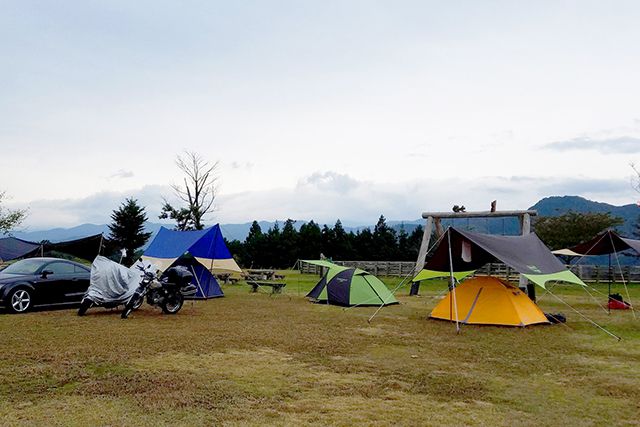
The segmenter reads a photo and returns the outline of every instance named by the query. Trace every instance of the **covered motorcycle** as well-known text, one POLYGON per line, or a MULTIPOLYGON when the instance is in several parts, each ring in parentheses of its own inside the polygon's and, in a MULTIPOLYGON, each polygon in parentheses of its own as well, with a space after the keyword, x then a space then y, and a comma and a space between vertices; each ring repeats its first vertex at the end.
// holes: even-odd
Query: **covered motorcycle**
POLYGON ((150 263, 145 263, 149 265, 141 265, 142 261, 138 261, 132 268, 128 268, 109 259, 103 256, 97 256, 92 264, 90 278, 90 284, 81 303, 81 305, 78 311, 78 315, 84 315, 89 308, 93 306, 98 306, 108 308, 113 308, 127 303, 131 298, 142 279, 145 271, 149 271, 153 268, 150 263))
POLYGON ((158 281, 157 275, 146 270, 139 285, 123 309, 121 316, 124 319, 128 318, 132 311, 139 307, 145 299, 149 305, 160 307, 165 314, 176 314, 181 308, 184 302, 184 297, 194 295, 197 287, 190 282, 194 279, 193 275, 186 267, 180 266, 168 268, 158 281))

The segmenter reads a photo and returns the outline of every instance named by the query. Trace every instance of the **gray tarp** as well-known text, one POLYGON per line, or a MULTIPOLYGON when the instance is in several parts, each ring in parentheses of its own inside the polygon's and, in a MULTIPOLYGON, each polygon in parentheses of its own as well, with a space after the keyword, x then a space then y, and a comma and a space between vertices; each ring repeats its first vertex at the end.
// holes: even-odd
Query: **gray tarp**
POLYGON ((452 252, 453 270, 455 272, 475 270, 490 262, 502 262, 522 274, 549 274, 565 271, 566 267, 553 255, 535 233, 522 236, 504 236, 490 235, 460 230, 450 227, 447 231, 427 262, 425 268, 431 270, 448 272, 450 270, 448 241, 450 240, 452 252))
POLYGON ((90 284, 85 296, 89 298, 96 303, 100 304, 118 302, 127 302, 136 289, 140 282, 142 277, 142 271, 134 267, 128 268, 109 259, 103 256, 97 256, 91 266, 90 284))

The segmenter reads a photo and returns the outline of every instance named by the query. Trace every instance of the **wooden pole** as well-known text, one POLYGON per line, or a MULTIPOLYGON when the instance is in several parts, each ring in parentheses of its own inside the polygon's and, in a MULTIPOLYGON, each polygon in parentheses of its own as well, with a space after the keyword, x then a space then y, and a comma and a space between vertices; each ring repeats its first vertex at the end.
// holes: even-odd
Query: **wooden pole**
MULTIPOLYGON (((519 217, 520 221, 521 235, 531 234, 531 217, 537 215, 537 210, 518 210, 516 211, 502 211, 454 212, 422 212, 422 218, 426 220, 424 232, 415 268, 416 273, 420 271, 424 268, 427 253, 429 249, 429 245, 432 232, 435 226, 436 233, 438 237, 442 236, 444 233, 441 223, 441 219, 446 218, 450 219, 461 218, 482 218, 519 217)), ((526 289, 528 295, 535 301, 535 290, 534 285, 528 284, 528 280, 521 276, 520 279, 520 287, 524 290, 526 289)), ((420 283, 415 281, 411 286, 410 295, 418 295, 420 283)))
MULTIPOLYGON (((426 218, 425 228, 424 226, 423 236, 414 272, 419 273, 424 267, 425 262, 427 253, 429 248, 430 240, 434 224, 434 218, 430 216, 426 218)), ((412 282, 410 290, 410 296, 414 296, 419 294, 420 282, 412 282)))
MULTIPOLYGON (((528 279, 521 274, 519 281, 519 286, 521 290, 525 291, 531 300, 535 302, 536 298, 535 291, 535 284, 529 282, 528 279)), ((523 213, 520 217, 521 235, 525 236, 531 233, 531 221, 529 213, 523 213)))

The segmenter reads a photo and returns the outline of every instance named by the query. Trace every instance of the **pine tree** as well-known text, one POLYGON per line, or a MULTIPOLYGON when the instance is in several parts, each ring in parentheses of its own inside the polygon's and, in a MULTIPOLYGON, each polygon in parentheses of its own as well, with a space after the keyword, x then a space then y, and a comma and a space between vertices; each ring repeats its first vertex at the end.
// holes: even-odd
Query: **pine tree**
POLYGON ((267 230, 264 248, 265 249, 262 254, 263 260, 262 267, 271 268, 277 267, 280 262, 281 239, 282 235, 278 222, 276 221, 274 225, 267 230))
POLYGON ((281 268, 290 267, 294 265, 299 256, 299 234, 294 225, 296 221, 288 218, 283 227, 282 234, 281 232, 280 258, 277 266, 281 268))
POLYGON ((408 233, 405 231, 404 223, 400 225, 400 229, 398 233, 398 237, 397 241, 398 245, 398 260, 405 261, 411 260, 410 258, 409 237, 408 233))
POLYGON ((266 238, 262 231, 258 222, 254 220, 244 243, 245 248, 245 252, 247 255, 245 262, 247 266, 252 267, 262 266, 264 261, 264 255, 263 251, 265 244, 266 238))
POLYGON ((333 229, 333 236, 334 241, 332 245, 334 252, 334 258, 338 260, 347 260, 352 259, 354 255, 353 252, 352 242, 350 239, 350 235, 346 233, 345 229, 344 229, 340 220, 338 219, 333 229))
POLYGON ((322 249, 322 253, 325 257, 333 259, 335 258, 335 246, 334 248, 335 239, 334 230, 325 224, 322 229, 321 234, 322 249))
POLYGON ((300 259, 319 259, 322 248, 322 233, 318 224, 311 220, 310 222, 301 226, 299 233, 299 255, 300 259))
POLYGON ((354 249, 355 255, 354 260, 373 260, 373 234, 369 228, 364 228, 357 233, 354 238, 354 249))
POLYGON ((387 225, 385 217, 382 214, 374 228, 373 237, 372 260, 378 261, 385 260, 393 260, 397 259, 397 242, 395 230, 387 225))
POLYGON ((144 225, 147 219, 144 207, 139 206, 136 199, 127 198, 118 209, 113 211, 111 218, 113 222, 108 226, 110 231, 110 239, 119 247, 126 250, 126 255, 122 261, 124 265, 131 265, 135 261, 136 255, 136 250, 144 245, 153 233, 144 232, 144 225))
MULTIPOLYGON (((407 246, 408 251, 406 257, 408 261, 414 261, 417 259, 418 255, 422 242, 424 231, 423 227, 419 224, 408 237, 407 246)), ((434 243, 438 240, 434 238, 430 240, 430 245, 434 245, 434 243)))

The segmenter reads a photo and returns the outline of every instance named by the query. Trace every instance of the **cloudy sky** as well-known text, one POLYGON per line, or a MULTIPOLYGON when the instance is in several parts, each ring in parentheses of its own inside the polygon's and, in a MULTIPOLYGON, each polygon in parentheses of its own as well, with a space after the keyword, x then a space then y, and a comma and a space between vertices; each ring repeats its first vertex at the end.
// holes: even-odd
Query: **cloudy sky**
POLYGON ((382 213, 390 219, 416 219, 423 210, 449 210, 453 204, 465 204, 469 210, 486 210, 494 198, 501 209, 525 209, 544 196, 571 194, 616 204, 634 203, 640 196, 630 187, 631 162, 640 162, 640 4, 636 1, 346 1, 55 1, 1 1, 0 5, 0 189, 11 195, 10 206, 29 208, 28 229, 108 221, 109 213, 127 196, 137 197, 155 218, 163 197, 172 195, 168 185, 181 179, 173 160, 185 149, 221 163, 218 210, 210 220, 226 223, 291 218, 369 224, 382 213))

